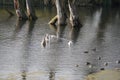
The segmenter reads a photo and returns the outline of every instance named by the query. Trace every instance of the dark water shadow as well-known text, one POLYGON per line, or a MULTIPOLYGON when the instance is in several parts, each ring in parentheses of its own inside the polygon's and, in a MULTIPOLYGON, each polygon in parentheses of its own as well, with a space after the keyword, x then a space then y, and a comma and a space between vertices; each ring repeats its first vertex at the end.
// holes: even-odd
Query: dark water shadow
MULTIPOLYGON (((90 23, 92 27, 90 28, 93 28, 91 32, 93 32, 93 35, 87 37, 89 37, 87 40, 89 41, 88 48, 87 47, 86 51, 82 52, 86 54, 85 55, 89 56, 86 58, 85 67, 86 67, 84 73, 86 75, 94 73, 98 70, 98 67, 100 71, 100 67, 99 64, 100 60, 98 59, 99 57, 98 58, 99 54, 97 52, 98 48, 96 44, 96 42, 99 40, 97 40, 99 32, 100 29, 99 29, 102 22, 103 10, 100 8, 97 10, 92 14, 90 19, 88 20, 91 21, 90 23)), ((88 35, 90 34, 87 32, 85 32, 89 34, 88 35)), ((90 29, 89 27, 88 29, 90 29)), ((102 36, 101 37, 102 39, 102 36)), ((101 59, 101 56, 100 57, 101 59)))
POLYGON ((26 20, 20 20, 18 18, 15 25, 15 29, 13 33, 13 40, 21 30, 24 25, 26 22, 26 20))
POLYGON ((50 29, 52 29, 53 30, 55 34, 59 41, 60 39, 60 42, 62 37, 63 39, 65 29, 66 27, 66 25, 61 25, 63 26, 59 25, 49 25, 50 29))
POLYGON ((27 80, 27 76, 29 64, 30 60, 29 62, 30 53, 31 47, 30 49, 31 43, 32 34, 34 27, 36 21, 28 21, 28 31, 26 35, 25 40, 23 43, 24 43, 23 48, 22 60, 21 67, 21 74, 22 80, 27 80))
MULTIPOLYGON (((52 52, 52 54, 51 52, 49 56, 50 60, 50 63, 48 63, 49 65, 48 64, 49 74, 49 80, 55 80, 56 72, 57 74, 57 69, 59 66, 60 62, 60 58, 61 54, 60 53, 56 53, 57 51, 61 51, 62 49, 60 47, 56 47, 52 52)), ((64 39, 63 40, 64 33, 66 26, 67 25, 62 26, 58 25, 49 25, 50 29, 52 29, 53 30, 56 37, 57 38, 57 45, 61 46, 62 44, 61 43, 64 39)), ((56 44, 52 44, 55 45, 56 45, 56 44)), ((52 47, 54 47, 53 45, 52 47)))
MULTIPOLYGON (((101 63, 97 66, 100 66, 105 69, 115 68, 114 67, 115 64, 114 63, 112 64, 106 65, 108 66, 103 66, 103 63, 109 63, 109 59, 108 54, 112 52, 109 52, 109 48, 106 49, 105 48, 104 43, 109 42, 109 40, 107 41, 107 36, 109 36, 108 34, 106 37, 106 32, 109 32, 107 30, 112 26, 110 34, 111 34, 111 40, 113 40, 112 37, 119 37, 114 34, 118 34, 116 33, 119 32, 117 29, 120 29, 116 27, 116 26, 120 25, 115 23, 119 23, 118 19, 119 20, 118 18, 116 21, 116 17, 118 14, 119 9, 111 8, 103 8, 102 14, 101 17, 101 22, 100 22, 98 31, 96 39, 97 40, 97 44, 96 45, 101 48, 100 49, 101 58, 102 57, 103 59, 106 55, 107 56, 107 60, 101 60, 101 63), (114 33, 115 30, 117 31, 115 32, 114 33), (99 46, 104 46, 102 47, 101 47, 99 46), (107 50, 108 49, 108 52, 107 50)), ((114 51, 114 47, 112 47, 112 51, 114 51)), ((114 57, 113 61, 115 59, 114 57)), ((110 42, 109 44, 111 44, 110 42)), ((112 63, 111 61, 110 63, 112 63)), ((106 46, 107 47, 109 46, 106 46)))
POLYGON ((30 35, 31 37, 34 27, 36 26, 34 26, 36 22, 36 20, 31 20, 30 22, 29 20, 28 27, 29 25, 28 35, 30 35))
POLYGON ((71 29, 69 33, 70 33, 70 40, 75 44, 76 43, 79 36, 80 31, 82 27, 82 25, 78 26, 71 27, 71 29))
POLYGON ((57 27, 57 33, 56 31, 57 38, 62 38, 64 34, 64 31, 66 27, 66 25, 61 25, 63 26, 59 25, 57 27))
MULTIPOLYGON (((97 40, 103 40, 105 31, 107 27, 107 24, 110 19, 110 15, 111 11, 109 8, 104 8, 102 9, 101 20, 100 21, 98 30, 97 35, 97 40)), ((103 41, 99 41, 97 42, 101 42, 103 41)))
POLYGON ((91 61, 91 63, 93 67, 94 68, 90 68, 92 69, 86 73, 90 74, 95 73, 95 72, 106 69, 107 65, 105 67, 105 62, 102 60, 103 58, 106 54, 104 52, 104 47, 100 47, 103 45, 105 37, 106 29, 107 29, 110 18, 111 14, 110 16, 111 10, 107 8, 102 8, 101 16, 100 17, 100 21, 98 25, 98 27, 95 38, 93 41, 94 43, 93 42, 94 46, 91 47, 95 47, 91 50, 93 51, 95 55, 91 54, 92 55, 94 56, 90 57, 89 61, 87 62, 91 61))
POLYGON ((57 26, 55 25, 49 25, 49 26, 52 31, 54 31, 55 35, 57 31, 57 26))

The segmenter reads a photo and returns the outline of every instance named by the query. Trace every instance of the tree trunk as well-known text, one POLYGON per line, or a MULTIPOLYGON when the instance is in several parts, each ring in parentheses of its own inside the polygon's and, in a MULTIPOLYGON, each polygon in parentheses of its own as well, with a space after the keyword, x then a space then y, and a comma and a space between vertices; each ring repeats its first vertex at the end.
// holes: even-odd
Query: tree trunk
POLYGON ((65 11, 65 5, 64 4, 65 0, 56 0, 55 4, 56 4, 57 11, 57 15, 52 19, 51 20, 49 23, 50 24, 55 25, 55 24, 58 20, 58 25, 66 25, 66 19, 67 17, 65 11))
POLYGON ((26 4, 28 17, 29 20, 33 20, 37 19, 36 15, 35 14, 34 6, 32 5, 34 4, 33 1, 35 0, 26 0, 26 4))
POLYGON ((64 0, 56 0, 56 5, 58 18, 58 25, 65 25, 66 23, 66 14, 64 9, 64 5, 63 7, 62 2, 64 0))
POLYGON ((73 1, 75 0, 68 0, 68 4, 70 13, 70 22, 73 27, 77 26, 81 26, 81 25, 78 14, 77 13, 76 6, 73 1))
POLYGON ((18 20, 27 19, 27 17, 25 13, 23 5, 22 0, 14 0, 14 7, 16 11, 17 17, 20 19, 18 20))

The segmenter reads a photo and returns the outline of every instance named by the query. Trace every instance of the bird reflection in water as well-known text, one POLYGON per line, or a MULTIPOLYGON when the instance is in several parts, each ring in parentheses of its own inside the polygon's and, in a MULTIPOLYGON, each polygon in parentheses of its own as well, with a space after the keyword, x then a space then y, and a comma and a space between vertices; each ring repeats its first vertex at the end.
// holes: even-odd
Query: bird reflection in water
POLYGON ((55 35, 46 34, 43 39, 41 43, 42 46, 45 47, 46 47, 48 42, 50 43, 50 40, 54 38, 55 38, 59 41, 66 41, 68 46, 71 47, 71 46, 74 42, 75 44, 79 35, 80 29, 82 26, 80 25, 81 26, 77 26, 71 27, 69 34, 70 32, 69 39, 63 37, 64 33, 64 32, 66 25, 64 26, 57 25, 59 26, 54 25, 50 25, 50 27, 53 31, 54 29, 55 35))

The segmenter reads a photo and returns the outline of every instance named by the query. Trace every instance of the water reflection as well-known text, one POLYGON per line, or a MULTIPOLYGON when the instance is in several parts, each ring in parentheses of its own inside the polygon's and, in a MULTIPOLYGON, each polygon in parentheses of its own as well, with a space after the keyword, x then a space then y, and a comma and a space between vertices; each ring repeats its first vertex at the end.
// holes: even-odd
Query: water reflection
POLYGON ((120 11, 112 9, 95 9, 89 10, 84 8, 83 11, 81 8, 80 15, 84 18, 81 18, 81 22, 83 22, 83 27, 71 27, 69 24, 65 26, 58 26, 48 25, 47 23, 55 14, 56 13, 52 11, 50 12, 47 8, 43 10, 45 11, 38 11, 37 13, 41 17, 37 19, 39 20, 33 21, 16 21, 16 17, 10 17, 12 18, 7 21, 1 19, 3 18, 7 19, 6 18, 9 16, 4 16, 4 17, 0 15, 0 69, 0 79, 5 80, 9 80, 13 78, 17 80, 17 79, 28 80, 78 80, 82 79, 88 74, 98 71, 102 68, 108 69, 115 68, 119 68, 120 66, 119 64, 116 64, 116 61, 119 61, 120 55, 119 57, 120 47, 120 38, 119 15, 120 11), (50 37, 50 43, 44 48, 41 47, 41 41, 45 34, 48 34, 50 37), (72 41, 74 45, 69 47, 68 46, 68 41, 72 41), (88 66, 87 63, 88 62, 93 66, 88 66), (46 15, 41 12, 45 13, 47 11, 46 15), (108 63, 106 67, 106 62, 108 63))
POLYGON ((21 30, 26 21, 27 20, 21 20, 17 19, 14 32, 13 35, 13 37, 16 37, 17 35, 21 30))
POLYGON ((76 27, 71 27, 71 29, 69 33, 70 35, 70 41, 73 41, 71 42, 76 43, 79 36, 80 28, 81 30, 82 26, 74 26, 76 27))
POLYGON ((36 20, 30 20, 28 23, 29 28, 28 33, 31 37, 33 31, 36 20))
MULTIPOLYGON (((109 12, 110 14, 110 9, 104 8, 102 10, 101 19, 99 25, 98 33, 97 34, 97 38, 98 40, 103 40, 104 36, 104 33, 107 26, 107 24, 110 19, 109 15, 110 16, 109 12)), ((100 42, 102 41, 98 41, 100 42)))
POLYGON ((57 27, 57 31, 56 34, 58 38, 62 38, 64 34, 64 31, 66 26, 67 25, 63 26, 58 25, 57 27))
MULTIPOLYGON (((26 33, 25 31, 26 34, 24 38, 25 38, 23 44, 23 48, 22 52, 23 50, 22 56, 21 69, 21 74, 22 80, 27 80, 26 77, 27 77, 27 73, 30 72, 28 70, 29 64, 30 50, 31 40, 32 34, 34 27, 36 21, 34 20, 35 21, 31 20, 33 21, 27 21, 27 24, 28 28, 26 29, 28 29, 26 33)), ((22 22, 22 25, 20 25, 21 28, 23 24, 22 22)), ((19 30, 20 30, 20 29, 19 28, 19 30)))
POLYGON ((65 32, 64 31, 66 27, 66 26, 67 25, 63 26, 59 26, 53 25, 48 25, 50 26, 50 30, 51 28, 55 33, 58 39, 61 40, 62 37, 64 39, 62 40, 71 41, 74 43, 76 42, 79 35, 80 30, 82 27, 83 26, 79 26, 71 27, 73 26, 68 25, 67 27, 70 26, 69 28, 70 28, 68 32, 69 33, 68 38, 68 40, 66 36, 66 38, 64 38, 64 34, 65 32))

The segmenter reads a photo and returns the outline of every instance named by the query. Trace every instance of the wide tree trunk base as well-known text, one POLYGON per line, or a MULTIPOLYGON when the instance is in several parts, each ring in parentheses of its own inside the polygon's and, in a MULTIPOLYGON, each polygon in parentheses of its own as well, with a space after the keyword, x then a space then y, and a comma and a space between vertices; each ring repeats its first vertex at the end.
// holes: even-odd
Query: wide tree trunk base
POLYGON ((18 17, 18 19, 19 21, 24 20, 28 20, 28 19, 27 15, 26 17, 18 17))
POLYGON ((70 22, 73 28, 74 27, 80 26, 81 28, 82 25, 79 19, 80 18, 75 18, 71 20, 70 21, 70 22))
POLYGON ((35 16, 28 16, 28 20, 36 20, 38 18, 35 16))
POLYGON ((68 4, 70 13, 70 22, 72 26, 73 27, 82 26, 82 24, 80 22, 78 13, 76 9, 76 5, 74 4, 73 0, 68 0, 68 4))
POLYGON ((29 20, 36 20, 37 18, 35 14, 34 4, 34 0, 26 0, 27 15, 29 20))

